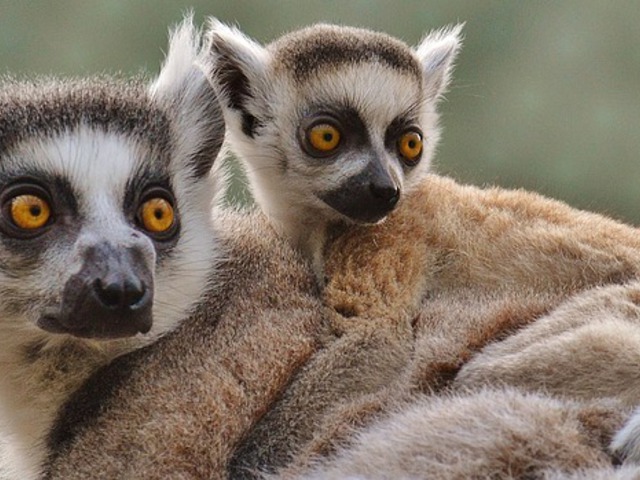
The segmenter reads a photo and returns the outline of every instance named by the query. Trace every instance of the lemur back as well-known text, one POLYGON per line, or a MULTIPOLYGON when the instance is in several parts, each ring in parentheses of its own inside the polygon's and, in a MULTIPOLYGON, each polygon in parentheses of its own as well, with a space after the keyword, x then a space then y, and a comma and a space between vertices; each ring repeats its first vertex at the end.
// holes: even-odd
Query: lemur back
POLYGON ((46 439, 59 409, 90 374, 117 356, 146 345, 172 329, 189 313, 207 286, 217 254, 210 213, 216 187, 209 172, 223 140, 224 128, 214 91, 197 63, 201 55, 199 37, 189 20, 174 32, 165 66, 156 80, 111 78, 106 76, 83 79, 40 78, 33 80, 3 79, 0 88, 0 379, 0 435, 7 438, 6 467, 12 477, 24 479, 40 478, 45 455, 46 439))

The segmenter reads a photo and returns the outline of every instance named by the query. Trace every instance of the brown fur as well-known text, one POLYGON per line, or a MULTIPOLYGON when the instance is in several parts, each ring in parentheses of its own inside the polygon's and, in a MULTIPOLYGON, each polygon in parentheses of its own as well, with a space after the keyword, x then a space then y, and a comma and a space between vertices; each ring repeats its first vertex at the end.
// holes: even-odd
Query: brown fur
POLYGON ((484 190, 476 187, 459 185, 449 179, 432 175, 383 223, 372 227, 354 228, 331 244, 326 253, 326 275, 328 279, 325 295, 328 304, 366 318, 406 318, 407 312, 414 312, 429 295, 467 288, 482 292, 502 288, 518 290, 525 287, 533 292, 563 291, 572 292, 595 285, 623 281, 638 273, 640 240, 637 230, 596 214, 576 210, 560 202, 548 199, 534 193, 493 188, 484 190))
POLYGON ((518 386, 523 389, 581 398, 615 397, 630 405, 637 405, 640 394, 640 283, 634 283, 623 286, 611 286, 590 291, 576 297, 506 340, 490 345, 464 366, 454 384, 465 387, 499 383, 518 386))
POLYGON ((48 478, 143 478, 148 479, 223 478, 227 460, 240 437, 263 413, 284 387, 293 373, 316 350, 318 333, 323 327, 323 317, 313 277, 305 265, 284 242, 280 241, 262 219, 234 214, 227 214, 216 219, 227 258, 216 272, 225 282, 215 282, 222 286, 211 291, 199 310, 178 329, 151 346, 120 359, 101 371, 67 409, 70 413, 86 407, 83 402, 100 392, 100 383, 108 382, 124 365, 130 372, 126 380, 115 386, 111 394, 101 400, 101 406, 91 423, 85 417, 80 426, 68 432, 72 438, 51 457, 48 478))
POLYGON ((640 273, 640 236, 638 230, 595 214, 575 210, 564 204, 527 192, 462 186, 448 179, 433 175, 382 224, 371 227, 355 227, 334 239, 325 249, 326 275, 325 302, 341 314, 331 323, 338 340, 314 356, 295 379, 276 406, 263 418, 236 453, 232 466, 233 476, 252 475, 259 470, 283 466, 311 444, 332 450, 331 434, 342 435, 344 421, 367 424, 376 410, 385 411, 389 395, 403 398, 409 392, 434 392, 448 386, 461 367, 488 344, 507 338, 577 293, 599 285, 626 282, 640 273), (377 407, 372 407, 377 391, 382 399, 377 407), (369 342, 373 337, 392 341, 369 342))
MULTIPOLYGON (((388 479, 411 475, 413 469, 434 474, 428 478, 470 478, 483 472, 494 472, 496 478, 561 478, 584 471, 604 479, 608 472, 623 477, 627 472, 614 470, 605 448, 613 431, 620 426, 626 409, 614 402, 579 402, 510 390, 425 395, 448 387, 462 366, 493 341, 517 339, 518 331, 574 294, 593 285, 632 278, 640 264, 637 231, 598 216, 577 211, 532 194, 463 187, 433 176, 422 190, 385 223, 372 228, 352 230, 328 246, 326 302, 354 315, 350 317, 324 311, 307 268, 260 220, 231 215, 221 219, 223 243, 231 254, 220 270, 224 275, 223 287, 212 291, 200 310, 177 331, 148 348, 124 357, 131 374, 105 401, 94 422, 75 432, 72 441, 52 459, 49 478, 240 478, 290 463, 283 475, 318 475, 322 478, 340 478, 350 473, 388 479), (434 207, 429 198, 440 194, 442 201, 434 207), (224 471, 234 453, 230 473, 224 471)), ((122 365, 117 361, 96 377, 98 382, 122 365)))
POLYGON ((285 465, 290 459, 290 455, 301 445, 312 438, 318 426, 318 420, 340 400, 357 400, 360 395, 377 392, 392 379, 399 376, 410 358, 407 346, 397 334, 377 325, 363 325, 357 335, 349 335, 336 339, 314 355, 298 377, 301 381, 295 381, 286 391, 278 403, 270 410, 252 432, 248 440, 236 453, 231 468, 231 478, 253 477, 263 464, 262 460, 265 456, 275 463, 285 465))
POLYGON ((383 33, 341 26, 319 24, 286 34, 268 46, 274 53, 274 64, 279 68, 289 70, 299 82, 306 82, 311 75, 335 69, 346 64, 351 65, 361 62, 379 63, 413 76, 419 82, 421 75, 421 67, 404 43, 383 33))

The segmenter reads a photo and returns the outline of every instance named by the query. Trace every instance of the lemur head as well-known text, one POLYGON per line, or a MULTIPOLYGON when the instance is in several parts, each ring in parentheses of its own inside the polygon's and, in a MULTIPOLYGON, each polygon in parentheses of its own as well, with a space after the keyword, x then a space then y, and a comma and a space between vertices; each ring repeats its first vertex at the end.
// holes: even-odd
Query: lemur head
POLYGON ((206 282, 213 246, 209 225, 214 186, 209 172, 223 139, 224 127, 213 89, 197 63, 201 55, 199 34, 187 20, 172 36, 169 52, 161 73, 155 81, 98 78, 63 81, 47 79, 26 82, 6 78, 0 85, 0 329, 4 340, 35 332, 45 338, 64 338, 59 334, 90 338, 115 338, 150 332, 155 335, 173 326, 200 294, 206 282))
POLYGON ((427 35, 416 49, 384 34, 361 29, 318 24, 289 34, 264 47, 234 29, 213 20, 210 25, 211 77, 221 101, 231 147, 245 164, 256 200, 273 220, 288 230, 287 223, 297 223, 298 228, 320 221, 378 222, 393 210, 399 201, 425 174, 439 137, 436 105, 447 86, 454 59, 459 48, 461 25, 427 35))

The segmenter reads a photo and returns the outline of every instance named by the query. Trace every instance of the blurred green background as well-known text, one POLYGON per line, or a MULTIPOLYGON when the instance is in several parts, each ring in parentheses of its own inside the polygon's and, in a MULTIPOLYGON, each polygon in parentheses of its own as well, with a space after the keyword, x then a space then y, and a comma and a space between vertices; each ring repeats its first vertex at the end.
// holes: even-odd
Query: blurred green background
POLYGON ((192 8, 199 23, 209 14, 236 24, 250 36, 266 42, 288 30, 314 22, 327 21, 369 27, 387 32, 415 44, 427 30, 454 22, 466 21, 464 46, 450 91, 441 107, 445 129, 435 168, 464 182, 529 188, 565 200, 574 205, 602 212, 636 223, 640 223, 640 157, 640 2, 619 0, 519 1, 460 0, 432 1, 383 1, 361 0, 323 1, 283 1, 69 0, 0 0, 0 71, 21 74, 43 73, 83 75, 99 72, 156 72, 164 52, 167 26, 176 23, 187 9, 192 8))

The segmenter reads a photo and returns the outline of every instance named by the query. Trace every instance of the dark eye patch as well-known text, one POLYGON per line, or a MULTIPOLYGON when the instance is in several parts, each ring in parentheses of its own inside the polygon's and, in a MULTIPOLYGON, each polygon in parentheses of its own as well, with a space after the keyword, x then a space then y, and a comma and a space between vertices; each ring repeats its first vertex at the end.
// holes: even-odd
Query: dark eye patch
POLYGON ((0 221, 0 241, 5 248, 13 254, 10 270, 18 271, 22 269, 26 271, 36 268, 42 255, 46 255, 48 246, 53 242, 72 237, 78 233, 80 221, 68 221, 68 219, 77 219, 79 215, 77 197, 70 183, 66 178, 33 168, 28 170, 22 169, 18 170, 9 168, 0 172, 0 201, 3 209, 0 221), (35 235, 25 235, 26 232, 18 232, 16 228, 10 221, 7 214, 10 200, 16 195, 23 193, 37 192, 37 196, 45 199, 51 212, 50 226, 35 235))
MULTIPOLYGON (((140 204, 146 199, 146 194, 152 189, 164 190, 171 193, 173 199, 173 189, 168 172, 162 168, 155 168, 149 167, 150 162, 145 162, 143 167, 139 168, 129 181, 126 187, 124 200, 123 204, 126 217, 128 218, 132 226, 138 225, 137 218, 139 211, 140 204)), ((178 242, 180 231, 180 214, 177 202, 172 201, 176 222, 176 229, 172 234, 171 238, 166 241, 157 241, 153 238, 156 251, 158 255, 158 261, 161 261, 168 256, 178 242)))
POLYGON ((76 195, 70 183, 66 178, 37 169, 21 169, 18 171, 6 170, 0 172, 0 191, 4 191, 8 186, 18 183, 32 183, 39 186, 47 191, 52 198, 55 204, 61 204, 74 215, 78 215, 78 205, 76 195))
POLYGON ((316 104, 309 108, 304 114, 300 124, 302 126, 314 124, 314 118, 328 117, 334 119, 341 133, 345 148, 359 147, 367 144, 370 141, 366 127, 359 113, 353 108, 349 106, 341 106, 316 104))
POLYGON ((397 142, 402 133, 409 129, 418 125, 418 122, 414 115, 410 114, 404 114, 397 117, 390 123, 385 132, 384 144, 386 149, 389 151, 395 151, 397 142))

